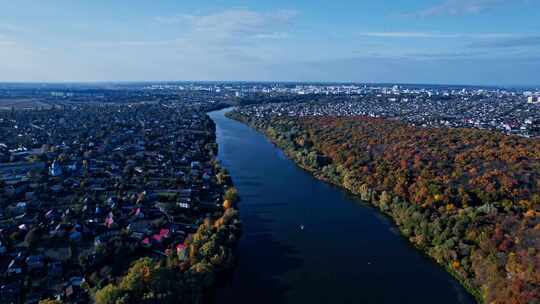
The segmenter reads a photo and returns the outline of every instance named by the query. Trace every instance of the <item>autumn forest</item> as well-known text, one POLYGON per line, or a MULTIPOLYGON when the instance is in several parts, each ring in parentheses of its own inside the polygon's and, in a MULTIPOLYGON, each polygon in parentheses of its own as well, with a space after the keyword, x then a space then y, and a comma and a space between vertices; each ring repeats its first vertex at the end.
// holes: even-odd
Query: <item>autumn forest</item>
POLYGON ((409 241, 449 271, 480 301, 486 303, 537 303, 540 296, 540 141, 483 130, 417 127, 393 120, 363 117, 255 118, 231 111, 230 117, 248 124, 264 133, 299 165, 319 178, 343 187, 372 204, 390 217, 409 241))

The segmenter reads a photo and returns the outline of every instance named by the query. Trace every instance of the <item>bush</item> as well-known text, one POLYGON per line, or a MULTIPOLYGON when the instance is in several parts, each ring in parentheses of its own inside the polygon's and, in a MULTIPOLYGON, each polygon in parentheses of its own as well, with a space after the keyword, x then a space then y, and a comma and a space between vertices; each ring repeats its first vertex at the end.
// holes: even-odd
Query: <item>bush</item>
POLYGON ((239 198, 237 189, 233 187, 227 189, 224 195, 224 200, 227 200, 233 203, 237 202, 239 198))

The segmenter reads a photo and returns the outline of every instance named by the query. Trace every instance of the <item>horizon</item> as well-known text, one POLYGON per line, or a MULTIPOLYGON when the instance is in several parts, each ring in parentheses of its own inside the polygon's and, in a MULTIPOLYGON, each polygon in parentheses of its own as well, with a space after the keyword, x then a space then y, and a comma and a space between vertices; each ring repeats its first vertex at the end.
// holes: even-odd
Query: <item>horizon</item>
POLYGON ((73 85, 124 85, 147 84, 178 84, 182 83, 191 84, 252 84, 298 84, 321 85, 356 85, 379 86, 391 86, 395 85, 402 86, 411 86, 456 87, 511 89, 533 89, 540 90, 540 84, 532 84, 528 85, 518 84, 502 84, 498 85, 492 84, 473 84, 451 83, 429 83, 381 82, 340 81, 306 81, 284 80, 267 81, 249 80, 120 80, 108 81, 54 81, 50 82, 34 81, 0 81, 0 86, 11 85, 58 85, 62 86, 73 85))

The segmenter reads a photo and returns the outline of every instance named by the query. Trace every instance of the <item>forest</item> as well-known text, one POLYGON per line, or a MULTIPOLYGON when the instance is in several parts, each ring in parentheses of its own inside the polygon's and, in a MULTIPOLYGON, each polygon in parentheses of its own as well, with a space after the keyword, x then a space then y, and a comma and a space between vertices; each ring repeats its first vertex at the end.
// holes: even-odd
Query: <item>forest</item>
POLYGON ((464 285, 481 303, 540 303, 540 141, 478 129, 428 128, 412 126, 395 120, 365 117, 313 117, 299 118, 285 117, 263 118, 242 116, 238 111, 227 114, 232 118, 252 126, 265 134, 300 166, 311 172, 318 178, 343 187, 369 202, 393 219, 404 237, 446 269, 464 285))

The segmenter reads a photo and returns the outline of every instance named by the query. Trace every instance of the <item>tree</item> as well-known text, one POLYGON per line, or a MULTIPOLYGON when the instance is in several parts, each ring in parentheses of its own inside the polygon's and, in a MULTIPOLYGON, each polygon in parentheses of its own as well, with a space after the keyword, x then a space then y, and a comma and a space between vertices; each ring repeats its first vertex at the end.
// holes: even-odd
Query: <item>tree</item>
POLYGON ((127 292, 135 298, 137 299, 142 298, 144 294, 148 291, 149 285, 152 281, 155 273, 155 271, 158 266, 156 262, 150 258, 143 258, 136 261, 130 268, 127 274, 122 279, 119 285, 121 289, 127 292))
POLYGON ((232 187, 227 189, 224 195, 224 200, 228 200, 234 204, 238 199, 238 192, 236 188, 232 187))
POLYGON ((190 270, 191 275, 195 278, 196 278, 196 282, 202 284, 203 287, 211 287, 215 280, 214 270, 213 265, 205 262, 194 264, 190 270))
POLYGON ((219 172, 218 172, 216 176, 218 184, 223 185, 230 185, 231 183, 231 179, 228 173, 224 170, 219 172))
POLYGON ((96 304, 116 304, 119 299, 123 296, 123 291, 119 288, 112 284, 108 284, 108 285, 101 289, 96 292, 95 296, 95 300, 96 304))
POLYGON ((63 304, 59 301, 54 299, 46 299, 45 300, 41 300, 40 299, 39 304, 63 304))
POLYGON ((382 208, 386 208, 392 201, 392 197, 387 191, 383 191, 380 196, 379 202, 381 207, 382 208))

